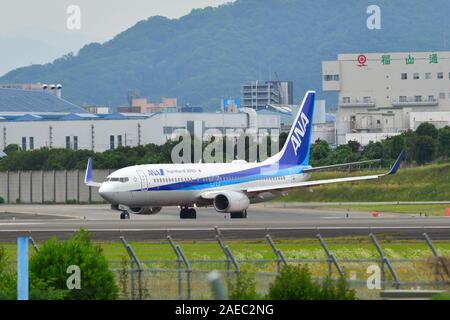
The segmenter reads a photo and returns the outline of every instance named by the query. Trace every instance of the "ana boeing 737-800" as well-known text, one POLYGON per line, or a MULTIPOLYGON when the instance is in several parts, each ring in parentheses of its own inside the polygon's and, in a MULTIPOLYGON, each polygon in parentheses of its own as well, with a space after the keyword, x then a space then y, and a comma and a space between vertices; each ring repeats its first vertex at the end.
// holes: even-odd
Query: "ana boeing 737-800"
POLYGON ((314 91, 308 91, 305 95, 288 136, 285 144, 280 152, 260 163, 249 163, 239 160, 228 163, 166 164, 155 164, 131 166, 113 172, 102 183, 93 181, 92 166, 92 159, 88 160, 85 178, 85 185, 99 188, 99 194, 115 208, 122 211, 121 218, 126 220, 131 214, 156 214, 165 206, 180 206, 180 219, 196 219, 195 208, 213 206, 218 213, 230 213, 231 218, 246 218, 250 204, 271 200, 296 189, 321 185, 376 179, 396 173, 404 156, 402 152, 389 172, 382 174, 309 181, 312 172, 351 164, 344 164, 313 168, 309 163, 315 95, 314 91))

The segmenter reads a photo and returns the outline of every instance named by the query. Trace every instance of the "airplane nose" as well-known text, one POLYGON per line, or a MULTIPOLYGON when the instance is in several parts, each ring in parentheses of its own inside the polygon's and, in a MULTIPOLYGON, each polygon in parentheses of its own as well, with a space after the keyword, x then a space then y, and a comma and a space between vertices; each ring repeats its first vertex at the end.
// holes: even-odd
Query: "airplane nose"
POLYGON ((98 190, 100 196, 107 201, 111 203, 115 202, 114 201, 114 194, 111 189, 108 185, 104 183, 100 186, 99 191, 98 190))

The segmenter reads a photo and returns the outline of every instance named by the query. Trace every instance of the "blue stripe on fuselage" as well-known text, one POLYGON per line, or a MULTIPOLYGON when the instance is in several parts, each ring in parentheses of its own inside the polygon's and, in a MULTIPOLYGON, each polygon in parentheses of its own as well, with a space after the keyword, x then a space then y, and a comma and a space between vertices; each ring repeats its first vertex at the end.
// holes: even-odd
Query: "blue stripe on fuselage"
MULTIPOLYGON (((162 191, 185 190, 199 190, 211 188, 215 188, 255 181, 261 178, 300 174, 306 168, 310 168, 310 166, 301 165, 280 167, 272 171, 273 165, 265 165, 241 171, 223 174, 222 175, 205 177, 193 180, 174 183, 147 188, 146 191, 162 191), (232 178, 233 179, 225 180, 228 178, 232 178)), ((140 188, 136 190, 130 190, 134 192, 142 191, 140 188)))

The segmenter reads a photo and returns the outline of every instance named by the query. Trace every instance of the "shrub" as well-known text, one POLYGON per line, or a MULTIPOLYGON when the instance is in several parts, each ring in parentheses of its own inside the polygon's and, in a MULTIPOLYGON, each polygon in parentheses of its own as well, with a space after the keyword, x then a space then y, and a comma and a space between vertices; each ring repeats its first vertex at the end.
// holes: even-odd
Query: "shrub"
POLYGON ((343 277, 336 281, 329 278, 327 278, 321 282, 313 280, 311 274, 307 265, 301 266, 292 266, 291 265, 283 268, 275 280, 270 286, 268 297, 269 299, 278 300, 355 300, 355 294, 353 290, 349 288, 348 284, 343 277))
POLYGON ((256 290, 256 284, 255 273, 247 269, 242 269, 237 278, 236 283, 231 285, 231 292, 229 298, 232 300, 256 300, 261 298, 256 290))
POLYGON ((5 251, 3 247, 0 247, 0 300, 11 300, 16 298, 16 278, 14 273, 10 270, 9 266, 9 262, 5 251))
POLYGON ((30 276, 36 284, 37 291, 41 292, 49 289, 55 293, 51 298, 80 299, 86 300, 91 299, 100 299, 105 300, 116 299, 118 290, 115 282, 114 275, 109 271, 107 261, 103 255, 100 246, 92 244, 90 235, 87 231, 81 230, 67 241, 61 242, 54 237, 45 243, 37 254, 33 255, 30 261, 30 276), (81 289, 68 290, 66 282, 70 274, 67 273, 67 268, 72 265, 77 265, 81 271, 81 289))

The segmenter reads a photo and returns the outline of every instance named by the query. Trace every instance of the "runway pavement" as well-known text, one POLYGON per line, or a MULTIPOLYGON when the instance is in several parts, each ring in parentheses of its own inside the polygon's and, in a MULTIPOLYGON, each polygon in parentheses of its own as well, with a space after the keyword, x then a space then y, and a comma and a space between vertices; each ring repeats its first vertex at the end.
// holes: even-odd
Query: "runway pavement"
POLYGON ((416 215, 382 213, 380 217, 372 217, 369 213, 351 212, 347 218, 347 212, 306 204, 284 208, 283 205, 270 204, 253 206, 249 209, 247 219, 230 219, 228 215, 220 214, 213 209, 197 209, 198 220, 180 220, 178 208, 165 208, 158 215, 146 216, 132 215, 130 220, 119 220, 119 211, 113 211, 106 205, 0 205, 0 242, 13 242, 18 235, 30 234, 38 241, 45 240, 54 235, 63 240, 82 227, 93 232, 93 239, 105 241, 113 240, 117 241, 121 234, 131 241, 148 241, 165 240, 168 234, 179 240, 215 240, 214 226, 219 226, 225 239, 263 239, 268 232, 275 238, 285 239, 312 238, 319 232, 326 237, 367 235, 371 232, 380 237, 387 237, 407 239, 417 239, 422 237, 422 233, 426 232, 434 239, 450 239, 450 217, 420 217, 416 215))

